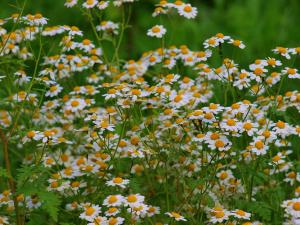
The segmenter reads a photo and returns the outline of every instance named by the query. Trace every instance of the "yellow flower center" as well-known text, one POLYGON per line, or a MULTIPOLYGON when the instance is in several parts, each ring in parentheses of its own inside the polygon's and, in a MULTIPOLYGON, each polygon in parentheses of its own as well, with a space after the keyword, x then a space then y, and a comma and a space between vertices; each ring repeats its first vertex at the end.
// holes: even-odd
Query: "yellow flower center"
POLYGON ((222 172, 220 175, 220 179, 223 180, 227 178, 228 176, 227 172, 222 172))
POLYGON ((285 123, 281 121, 278 121, 276 124, 277 127, 281 129, 285 128, 285 123))
POLYGON ((255 147, 260 150, 264 147, 264 143, 262 141, 258 141, 255 143, 255 147))
POLYGON ((210 112, 209 112, 205 114, 204 117, 204 118, 209 120, 213 118, 213 114, 210 112))
POLYGON ((243 216, 247 215, 245 214, 247 213, 242 210, 236 210, 236 212, 234 212, 238 215, 243 216))
POLYGON ((225 214, 224 211, 217 211, 216 213, 215 211, 215 216, 216 218, 220 218, 224 217, 225 214))
POLYGON ((277 162, 281 159, 279 155, 275 155, 277 156, 274 156, 272 160, 275 162, 277 162))
POLYGON ((177 95, 174 99, 175 102, 177 103, 181 101, 182 100, 182 96, 181 95, 177 95))
POLYGON ((248 123, 245 123, 243 127, 245 128, 243 129, 249 130, 253 127, 251 123, 247 122, 248 123))
POLYGON ((258 76, 263 74, 263 72, 264 72, 262 68, 257 68, 254 70, 254 74, 258 76))
POLYGON ((96 210, 92 207, 87 207, 89 208, 86 208, 85 212, 87 216, 91 216, 95 211, 96 210))
POLYGON ((75 100, 74 99, 71 103, 72 108, 73 107, 76 107, 80 104, 79 101, 75 100))
POLYGON ((82 42, 83 45, 87 45, 91 44, 91 41, 87 39, 84 39, 82 42))
POLYGON ((212 102, 209 106, 210 109, 214 110, 218 108, 218 105, 217 105, 213 103, 212 102))
POLYGON ((277 47, 278 52, 282 54, 285 54, 287 51, 287 49, 282 47, 277 47))
POLYGON ((217 133, 213 133, 210 135, 210 139, 215 140, 216 140, 221 136, 217 133))
POLYGON ((296 211, 300 211, 300 202, 295 202, 293 205, 293 209, 296 211))
POLYGON ((57 181, 53 181, 51 184, 51 188, 57 188, 59 185, 57 181))
POLYGON ((242 79, 246 78, 247 76, 247 74, 245 73, 240 73, 239 78, 242 79))
POLYGON ((108 92, 108 94, 115 94, 116 92, 116 90, 114 89, 109 89, 108 92))
POLYGON ((114 225, 118 223, 118 219, 117 219, 113 217, 111 219, 110 217, 108 224, 110 225, 114 225))
POLYGON ((86 3, 88 5, 93 5, 94 4, 94 0, 87 0, 86 3))
POLYGON ((127 197, 127 201, 131 203, 136 202, 137 201, 137 197, 134 195, 130 195, 127 197))
POLYGON ((123 179, 120 177, 115 177, 117 178, 113 178, 113 183, 119 184, 123 182, 123 179))
POLYGON ((160 32, 160 28, 157 26, 156 26, 152 28, 152 32, 155 33, 159 33, 160 32))
POLYGON ((274 59, 268 59, 267 62, 270 66, 272 66, 276 65, 276 60, 274 59))
POLYGON ((178 6, 183 4, 183 2, 179 0, 177 0, 177 2, 176 0, 174 4, 178 6))
POLYGON ((233 43, 234 46, 240 46, 241 42, 240 40, 234 40, 233 43))
POLYGON ((218 148, 221 148, 225 146, 225 144, 222 140, 218 140, 215 142, 215 146, 218 148))
POLYGON ((175 212, 171 212, 171 215, 175 218, 177 219, 181 217, 181 215, 175 212))
POLYGON ((227 121, 227 125, 230 126, 235 126, 236 124, 235 120, 231 119, 228 119, 227 121))
POLYGON ((108 209, 108 211, 109 213, 113 213, 117 211, 118 209, 114 207, 112 207, 108 209))
POLYGON ((263 133, 263 135, 265 138, 269 138, 271 136, 271 132, 267 130, 266 129, 263 133))
POLYGON ((141 93, 142 92, 138 89, 134 89, 131 91, 133 95, 140 95, 141 93))
POLYGON ((33 131, 29 131, 27 134, 28 139, 29 138, 33 138, 35 136, 35 132, 33 131))
POLYGON ((218 33, 217 32, 216 37, 220 38, 224 38, 224 34, 222 33, 218 33))
POLYGON ((43 16, 39 13, 34 15, 34 19, 41 19, 43 16))
POLYGON ((188 13, 192 12, 192 7, 188 5, 186 6, 185 6, 183 10, 188 13))
POLYGON ((80 183, 81 182, 75 181, 71 183, 71 186, 74 188, 79 187, 80 183))
POLYGON ((54 132, 50 130, 47 130, 43 132, 44 136, 49 137, 54 135, 54 132))
POLYGON ((53 92, 57 90, 59 88, 56 86, 51 86, 50 89, 51 92, 53 92))
POLYGON ((290 67, 287 71, 287 72, 289 75, 293 75, 296 74, 296 70, 291 68, 290 67))
POLYGON ((103 129, 108 128, 109 125, 107 121, 102 121, 100 125, 102 129, 103 128, 105 128, 103 129))
POLYGON ((233 103, 235 104, 232 104, 231 108, 234 109, 239 109, 240 107, 241 106, 237 103, 233 103))
POLYGON ((202 51, 198 52, 197 56, 200 57, 205 57, 206 55, 206 53, 202 51))
POLYGON ((287 174, 288 177, 293 179, 296 178, 296 173, 295 172, 291 172, 287 174))
POLYGON ((208 44, 210 45, 214 45, 216 43, 215 39, 212 38, 208 40, 208 44))
POLYGON ((46 160, 46 164, 50 165, 51 164, 55 161, 51 158, 49 158, 46 160))
POLYGON ((110 204, 114 204, 113 203, 117 202, 117 200, 118 200, 116 196, 112 195, 114 196, 110 196, 108 200, 109 205, 110 204))

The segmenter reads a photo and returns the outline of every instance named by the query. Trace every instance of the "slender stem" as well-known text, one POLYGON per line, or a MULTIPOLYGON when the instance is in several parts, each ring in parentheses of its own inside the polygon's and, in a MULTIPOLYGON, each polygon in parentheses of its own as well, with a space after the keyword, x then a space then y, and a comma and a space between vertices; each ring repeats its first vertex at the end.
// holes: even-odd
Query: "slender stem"
POLYGON ((108 60, 104 50, 104 48, 102 44, 101 39, 98 33, 95 25, 93 21, 93 17, 91 11, 89 10, 86 12, 88 13, 82 12, 88 16, 88 20, 92 28, 94 34, 102 50, 103 57, 105 62, 108 63, 108 60))
MULTIPOLYGON (((25 0, 20 13, 18 16, 16 21, 13 26, 12 31, 14 31, 15 27, 19 24, 20 18, 21 18, 25 8, 27 1, 28 0, 25 0)), ((0 55, 1 55, 5 48, 11 36, 12 32, 10 32, 5 42, 0 51, 0 55)))
POLYGON ((125 10, 125 6, 123 6, 122 17, 122 22, 120 36, 118 40, 117 46, 116 46, 114 54, 112 58, 112 63, 115 59, 117 62, 118 67, 119 65, 119 50, 121 46, 122 41, 124 36, 124 33, 128 26, 130 20, 131 14, 131 7, 129 7, 129 11, 127 20, 126 22, 125 13, 126 15, 125 10))
POLYGON ((26 92, 26 96, 23 102, 22 103, 20 110, 17 112, 15 121, 9 133, 8 138, 9 139, 12 135, 17 126, 19 119, 21 115, 22 109, 23 109, 27 98, 30 93, 31 90, 34 84, 35 78, 37 74, 37 71, 39 63, 41 56, 42 48, 41 35, 40 37, 40 45, 37 59, 36 60, 34 71, 32 78, 32 79, 26 92))
POLYGON ((2 129, 0 129, 0 132, 1 140, 3 144, 3 152, 5 164, 8 180, 8 184, 13 196, 14 207, 16 215, 16 219, 17 225, 21 225, 23 224, 20 216, 19 211, 18 203, 16 193, 16 185, 14 179, 12 178, 11 165, 9 154, 9 150, 8 147, 9 141, 7 137, 4 133, 2 129))
MULTIPOLYGON (((250 177, 250 182, 248 194, 248 201, 251 202, 252 200, 252 196, 254 181, 255 174, 252 174, 251 179, 250 177)), ((256 173, 257 170, 259 165, 259 158, 258 158, 255 163, 255 167, 254 172, 256 173)))

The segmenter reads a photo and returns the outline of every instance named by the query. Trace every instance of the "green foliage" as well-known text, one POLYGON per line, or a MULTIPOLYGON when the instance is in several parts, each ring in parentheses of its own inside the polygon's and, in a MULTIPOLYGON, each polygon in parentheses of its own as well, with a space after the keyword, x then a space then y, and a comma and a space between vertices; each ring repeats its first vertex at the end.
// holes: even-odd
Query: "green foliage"
POLYGON ((42 222, 46 220, 45 219, 42 214, 38 213, 32 213, 32 216, 31 214, 29 222, 27 222, 27 225, 41 225, 44 223, 42 222))
POLYGON ((258 202, 250 202, 252 203, 248 205, 248 209, 252 210, 252 212, 264 221, 269 222, 273 221, 272 220, 272 210, 270 206, 266 203, 262 201, 258 202))
MULTIPOLYGON (((92 122, 87 124, 80 112, 72 118, 67 109, 69 98, 77 97, 71 92, 86 85, 87 76, 94 72, 101 77, 100 81, 122 90, 115 78, 109 75, 102 77, 103 73, 111 74, 111 69, 116 69, 116 73, 127 74, 128 69, 120 69, 126 60, 116 60, 104 65, 92 64, 88 71, 80 71, 79 75, 67 72, 74 76, 62 78, 59 83, 63 88, 62 92, 55 96, 44 96, 52 84, 45 84, 37 77, 44 67, 38 51, 42 52, 41 57, 60 54, 58 40, 48 41, 43 42, 40 49, 37 43, 29 46, 34 56, 31 61, 14 59, 15 56, 4 57, 0 64, 0 75, 7 75, 4 79, 0 96, 4 96, 0 104, 12 115, 12 136, 8 144, 12 167, 17 190, 14 194, 14 182, 5 182, 5 190, 10 188, 14 202, 19 195, 35 198, 43 205, 27 214, 25 204, 19 206, 29 225, 75 225, 78 218, 80 208, 65 215, 64 206, 68 203, 81 204, 88 208, 88 203, 100 205, 106 210, 106 206, 101 205, 102 199, 111 194, 121 194, 125 197, 132 193, 139 193, 147 197, 147 203, 160 206, 161 213, 177 210, 190 220, 186 223, 196 224, 207 219, 205 206, 212 209, 219 203, 231 211, 238 207, 253 214, 251 219, 274 225, 283 221, 284 217, 281 205, 284 200, 293 196, 288 193, 294 193, 297 184, 289 186, 283 182, 284 173, 267 172, 277 166, 272 160, 276 152, 290 150, 290 146, 277 147, 271 142, 266 156, 257 154, 242 155, 256 146, 251 142, 253 137, 244 133, 240 126, 238 133, 224 132, 220 126, 220 122, 225 122, 228 118, 217 118, 224 113, 215 114, 218 123, 188 120, 194 111, 214 102, 226 106, 244 99, 257 103, 264 110, 257 99, 268 96, 271 102, 286 91, 299 89, 297 82, 281 83, 278 90, 269 88, 272 95, 277 92, 276 96, 269 96, 268 92, 249 96, 245 90, 237 90, 229 76, 226 82, 209 80, 204 76, 200 78, 193 68, 185 68, 184 62, 178 62, 175 68, 169 71, 163 68, 161 62, 156 69, 149 68, 145 77, 146 86, 137 83, 138 90, 152 86, 157 88, 157 78, 168 73, 179 73, 181 79, 186 76, 194 80, 202 78, 212 86, 213 98, 194 106, 185 105, 169 118, 170 126, 161 117, 169 103, 164 101, 160 108, 147 109, 144 103, 148 96, 134 103, 127 109, 121 109, 117 106, 122 115, 111 113, 108 120, 115 127, 115 131, 108 131, 92 122), (221 133, 232 141, 232 146, 228 149, 216 154, 203 142, 188 143, 199 133, 208 135, 208 131, 221 133), (131 181, 126 188, 110 187, 104 183, 114 177, 122 177, 131 181), (20 88, 14 74, 19 69, 24 69, 32 80, 20 88), (13 98, 23 91, 36 96, 37 104, 28 103, 24 100, 18 101, 13 98), (30 129, 44 136, 43 141, 30 137, 30 142, 20 141, 30 129), (60 190, 56 187, 49 188, 49 177, 54 178, 60 184, 67 181, 66 189, 60 190), (68 165, 80 173, 73 176, 60 176, 68 165), (235 176, 221 178, 217 173, 223 169, 234 170, 235 176), (61 105, 50 109, 45 103, 49 100, 54 101, 56 96, 61 105), (141 176, 131 172, 132 167, 137 164, 142 167, 141 176), (93 154, 91 145, 98 142, 100 157, 93 154), (37 124, 32 121, 36 109, 42 117, 37 124), (62 161, 61 153, 70 154, 71 162, 62 161), (33 160, 22 166, 23 156, 31 156, 33 160), (143 152, 145 158, 133 157, 135 150, 143 152), (119 150, 120 139, 126 142, 126 148, 119 150), (11 147, 21 142, 17 149, 25 150, 20 153, 11 147), (130 138, 135 135, 140 139, 137 144, 130 138), (48 167, 43 166, 47 159, 53 160, 48 167), (151 117, 157 119, 156 124, 147 120, 151 117), (105 66, 109 69, 98 70, 97 66, 105 66), (90 164, 78 163, 79 158, 90 164), (187 208, 188 204, 193 205, 193 209, 187 208), (78 182, 78 186, 72 186, 73 182, 78 182), (131 149, 126 157, 127 147, 131 149), (46 135, 45 131, 50 131, 51 135, 46 135), (58 115, 57 120, 50 118, 58 115), (253 157, 251 162, 246 157, 253 157), (94 132, 99 136, 93 138, 94 132)), ((248 47, 242 55, 241 49, 221 45, 213 50, 214 56, 207 63, 212 69, 220 66, 225 57, 233 58, 239 64, 233 77, 250 61, 270 55, 270 50, 278 45, 293 47, 298 43, 299 30, 295 29, 300 11, 300 3, 295 0, 274 0, 272 4, 258 0, 239 1, 233 0, 196 1, 195 5, 200 11, 198 18, 194 20, 183 20, 179 16, 171 15, 155 18, 149 17, 154 8, 155 0, 147 1, 141 0, 133 6, 133 16, 130 22, 131 26, 125 30, 125 38, 120 50, 120 59, 139 58, 142 52, 172 45, 180 46, 186 43, 191 50, 203 50, 203 40, 219 32, 241 39, 248 47), (146 36, 147 29, 158 22, 167 28, 166 39, 158 40, 146 36)), ((28 0, 24 14, 40 12, 51 20, 48 25, 66 24, 77 26, 85 32, 84 38, 89 38, 96 42, 86 17, 77 9, 65 10, 62 0, 44 1, 28 0)), ((297 108, 289 108, 283 112, 274 105, 263 115, 275 122, 280 119, 294 125, 300 125, 300 115, 297 108)), ((105 101, 103 95, 107 93, 108 86, 99 83, 95 84, 96 89, 101 89, 91 105, 100 109, 116 105, 115 100, 105 101)), ((117 36, 112 38, 102 37, 97 46, 108 53, 108 59, 114 58, 117 36)), ((0 4, 6 10, 0 11, 0 16, 6 17, 22 4, 22 0, 5 7, 9 0, 2 0, 0 4)), ((105 20, 120 21, 120 14, 115 8, 103 13, 105 20)), ((299 171, 299 150, 283 158, 293 157, 293 166, 288 169, 299 171)), ((300 142, 293 132, 289 137, 293 149, 298 149, 300 142)), ((235 117, 242 124, 248 115, 240 112, 235 117)), ((173 92, 180 94, 180 85, 175 82, 170 87, 173 92)), ((7 171, 0 167, 0 178, 8 178, 7 171)), ((285 66, 295 67, 298 62, 286 62, 280 58, 285 66)), ((120 214, 129 221, 129 213, 124 208, 120 214)), ((60 67, 54 63, 51 67, 60 75, 60 67)), ((75 49, 69 56, 79 55, 80 49, 75 49)), ((135 87, 135 80, 130 80, 128 87, 135 87)), ((84 116, 90 115, 93 110, 84 112, 84 116)), ((195 88, 205 84, 196 82, 195 88)), ((265 124, 260 124, 260 130, 265 129, 265 124)), ((103 17, 93 19, 98 23, 103 17)), ((121 99, 125 96, 131 98, 129 91, 121 99)), ((15 212, 18 221, 18 206, 15 212)))
MULTIPOLYGON (((59 208, 61 201, 58 195, 53 192, 47 191, 46 181, 48 176, 49 171, 41 165, 35 166, 25 166, 21 167, 18 171, 17 180, 17 186, 18 192, 22 193, 27 196, 37 195, 38 199, 42 201, 42 209, 47 212, 50 217, 53 221, 57 221, 59 208)), ((33 218, 32 224, 37 220, 39 220, 39 215, 33 218)))
POLYGON ((17 180, 17 189, 21 192, 27 194, 31 194, 35 187, 37 190, 42 189, 45 185, 45 180, 48 178, 42 175, 48 174, 46 168, 41 165, 37 165, 33 166, 29 165, 26 165, 18 169, 17 180))
POLYGON ((7 172, 6 169, 0 167, 0 177, 8 178, 7 172))
POLYGON ((60 209, 61 201, 58 195, 53 192, 41 191, 40 190, 37 194, 39 198, 43 203, 43 205, 42 207, 49 215, 56 223, 58 218, 58 213, 60 209))
MULTIPOLYGON (((261 58, 270 54, 270 49, 278 45, 290 47, 298 44, 300 34, 300 30, 296 29, 298 18, 300 11, 300 2, 297 0, 271 0, 273 2, 257 0, 245 0, 247 1, 233 0, 229 1, 225 0, 195 0, 190 2, 199 9, 199 15, 195 21, 187 20, 183 21, 178 17, 175 16, 169 19, 165 16, 163 22, 167 27, 169 34, 168 33, 167 45, 174 45, 188 44, 191 49, 199 49, 204 39, 218 32, 221 32, 243 40, 248 47, 241 57, 241 51, 227 52, 239 59, 243 65, 256 58, 261 58), (176 28, 180 25, 180 33, 176 28)), ((134 58, 139 57, 141 52, 156 48, 160 42, 147 37, 145 33, 150 26, 161 22, 159 18, 150 18, 149 14, 153 13, 155 0, 142 0, 134 5, 133 16, 130 23, 135 29, 131 28, 125 32, 125 36, 129 36, 131 38, 126 38, 122 46, 123 51, 121 53, 122 57, 134 58)), ((25 13, 32 13, 39 12, 51 19, 49 25, 65 24, 78 26, 90 37, 93 35, 88 23, 87 18, 79 13, 77 9, 67 9, 63 7, 64 1, 60 0, 44 1, 28 0, 28 6, 25 10, 25 13)), ((15 12, 15 6, 17 1, 21 5, 23 1, 1 0, 0 5, 1 9, 0 14, 0 18, 5 17, 15 12)), ((120 20, 120 16, 116 9, 111 9, 105 13, 107 17, 114 21, 120 20)), ((107 43, 106 48, 111 49, 111 45, 107 43)))

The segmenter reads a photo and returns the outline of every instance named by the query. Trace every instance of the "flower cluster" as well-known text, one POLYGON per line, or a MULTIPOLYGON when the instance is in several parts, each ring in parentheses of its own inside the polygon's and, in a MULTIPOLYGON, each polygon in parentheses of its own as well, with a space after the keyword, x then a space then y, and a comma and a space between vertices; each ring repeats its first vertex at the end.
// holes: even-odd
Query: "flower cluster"
MULTIPOLYGON (((257 59, 248 65, 239 65, 238 60, 226 54, 224 47, 232 47, 239 51, 246 47, 242 41, 220 33, 204 41, 202 50, 192 50, 186 45, 166 47, 163 43, 158 49, 145 52, 136 60, 120 60, 119 51, 123 33, 128 26, 126 21, 119 24, 108 20, 95 24, 93 18, 111 6, 131 7, 132 0, 99 1, 95 0, 66 0, 65 7, 78 6, 90 20, 96 40, 88 39, 78 27, 66 25, 46 26, 48 20, 39 14, 25 16, 17 14, 0 21, 0 55, 4 62, 12 63, 9 73, 1 79, 3 105, 0 111, 0 134, 5 155, 6 168, 0 171, 0 178, 8 179, 8 186, 4 185, 0 195, 0 224, 23 224, 21 219, 29 220, 39 214, 49 213, 47 218, 67 224, 79 220, 77 224, 98 225, 142 224, 207 224, 248 225, 274 224, 275 220, 288 224, 300 224, 300 176, 297 150, 300 139, 299 113, 300 107, 300 92, 290 84, 300 79, 300 73, 293 62, 300 57, 300 48, 275 47, 273 56, 257 59), (15 154, 17 169, 16 182, 11 176, 8 153, 15 154), (55 45, 55 53, 44 54, 42 42, 51 39, 55 45), (116 48, 110 57, 101 43, 110 39, 116 48), (10 32, 6 30, 9 23, 20 23, 20 28, 10 32), (38 53, 30 49, 31 43, 41 44, 38 53), (57 210, 52 211, 51 199, 48 195, 56 199, 57 210)), ((161 1, 157 6, 153 15, 165 14, 174 10, 187 19, 196 18, 197 8, 181 1, 161 1)), ((168 29, 161 25, 156 25, 146 32, 149 37, 165 38, 168 29)))

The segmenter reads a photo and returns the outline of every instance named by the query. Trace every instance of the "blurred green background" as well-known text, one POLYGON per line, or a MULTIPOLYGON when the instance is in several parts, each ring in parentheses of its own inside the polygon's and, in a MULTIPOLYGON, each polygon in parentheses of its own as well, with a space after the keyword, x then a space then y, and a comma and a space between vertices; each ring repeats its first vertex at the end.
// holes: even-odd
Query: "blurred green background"
MULTIPOLYGON (((160 46, 160 41, 146 36, 147 29, 156 24, 163 24, 168 28, 167 39, 166 41, 167 45, 176 44, 174 45, 186 44, 192 49, 201 49, 203 41, 209 37, 219 32, 230 35, 235 38, 243 40, 247 47, 243 52, 238 51, 240 63, 248 63, 256 58, 260 58, 268 56, 271 54, 270 50, 276 46, 293 47, 300 45, 300 31, 299 27, 300 17, 300 0, 191 0, 187 1, 198 8, 198 15, 196 19, 192 20, 184 19, 176 14, 168 16, 165 15, 160 18, 152 18, 151 15, 154 9, 154 4, 160 2, 157 0, 141 0, 133 5, 133 14, 131 20, 132 28, 127 30, 126 35, 128 38, 123 43, 121 54, 127 58, 138 58, 143 51, 154 49, 160 46)), ((28 0, 25 13, 35 13, 39 12, 50 19, 49 24, 54 25, 60 24, 75 25, 83 29, 88 37, 92 37, 92 32, 87 20, 78 9, 74 8, 70 9, 63 7, 65 0, 28 0)), ((21 5, 24 0, 0 0, 0 17, 4 18, 16 11, 15 4, 21 5)), ((106 11, 105 20, 120 21, 121 12, 111 8, 106 11)))

